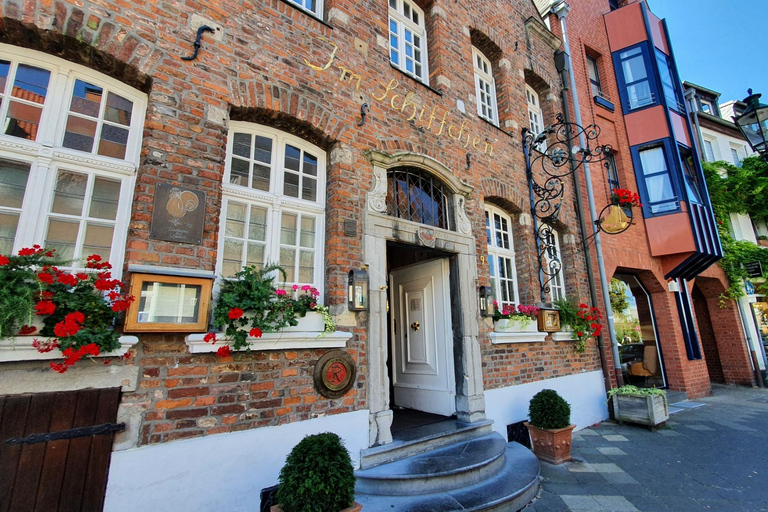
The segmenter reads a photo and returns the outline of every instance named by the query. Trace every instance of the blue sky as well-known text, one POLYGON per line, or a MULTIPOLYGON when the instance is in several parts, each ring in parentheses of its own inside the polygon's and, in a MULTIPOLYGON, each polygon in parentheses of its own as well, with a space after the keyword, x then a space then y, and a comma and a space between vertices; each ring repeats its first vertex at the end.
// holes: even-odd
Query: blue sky
POLYGON ((691 82, 721 93, 720 103, 735 99, 741 100, 745 98, 750 87, 763 95, 761 102, 768 103, 768 15, 768 0, 648 0, 649 7, 656 16, 666 19, 681 80, 691 82))

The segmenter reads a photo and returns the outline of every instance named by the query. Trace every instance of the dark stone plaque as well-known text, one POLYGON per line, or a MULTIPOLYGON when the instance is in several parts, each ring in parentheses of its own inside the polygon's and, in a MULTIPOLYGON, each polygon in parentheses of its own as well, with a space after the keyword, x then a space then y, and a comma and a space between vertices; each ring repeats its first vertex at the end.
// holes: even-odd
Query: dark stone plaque
POLYGON ((202 241, 205 213, 205 202, 206 196, 204 192, 190 189, 176 185, 158 183, 155 187, 154 205, 150 233, 150 238, 175 242, 200 245, 202 241))

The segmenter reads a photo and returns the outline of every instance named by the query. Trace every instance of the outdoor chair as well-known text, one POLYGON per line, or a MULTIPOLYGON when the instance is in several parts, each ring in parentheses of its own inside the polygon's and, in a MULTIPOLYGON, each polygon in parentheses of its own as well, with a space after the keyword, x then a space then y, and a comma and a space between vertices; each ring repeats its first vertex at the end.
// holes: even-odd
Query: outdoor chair
POLYGON ((656 374, 658 367, 658 363, 656 347, 651 345, 647 345, 643 347, 643 360, 631 364, 628 371, 628 375, 636 377, 643 377, 646 383, 649 377, 654 381, 654 385, 661 385, 656 374))

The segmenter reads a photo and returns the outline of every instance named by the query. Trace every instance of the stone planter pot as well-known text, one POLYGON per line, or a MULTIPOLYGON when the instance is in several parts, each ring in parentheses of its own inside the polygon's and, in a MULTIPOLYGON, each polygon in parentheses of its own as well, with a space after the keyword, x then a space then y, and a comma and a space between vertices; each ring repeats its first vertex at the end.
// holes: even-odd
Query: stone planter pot
MULTIPOLYGON (((360 512, 364 507, 360 504, 354 501, 353 505, 340 511, 341 512, 360 512)), ((272 505, 270 508, 270 512, 283 512, 279 504, 277 505, 272 505)))
POLYGON ((621 422, 627 422, 645 425, 651 428, 657 427, 664 424, 669 418, 667 399, 665 395, 619 395, 617 394, 612 396, 612 400, 615 420, 621 422))
POLYGON ((577 425, 573 424, 561 429, 550 430, 540 429, 525 421, 525 425, 528 429, 531 438, 534 454, 541 460, 553 464, 558 464, 572 460, 570 455, 571 450, 572 432, 577 425))
POLYGON ((494 332, 526 332, 537 333, 539 332, 536 318, 517 318, 507 319, 501 319, 497 321, 494 321, 494 332))

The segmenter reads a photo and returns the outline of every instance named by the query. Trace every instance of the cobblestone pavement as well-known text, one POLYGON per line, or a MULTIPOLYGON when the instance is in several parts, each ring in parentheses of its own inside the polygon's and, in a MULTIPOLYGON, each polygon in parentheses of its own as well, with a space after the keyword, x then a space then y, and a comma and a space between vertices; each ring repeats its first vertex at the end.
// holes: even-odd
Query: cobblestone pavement
POLYGON ((667 512, 709 511, 742 512, 768 511, 768 390, 713 385, 713 396, 676 404, 666 427, 654 432, 642 427, 605 422, 574 434, 572 449, 573 462, 555 466, 541 462, 541 489, 537 498, 523 512, 667 512))

